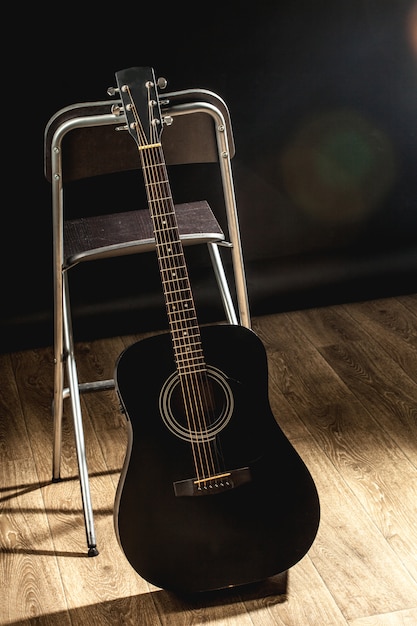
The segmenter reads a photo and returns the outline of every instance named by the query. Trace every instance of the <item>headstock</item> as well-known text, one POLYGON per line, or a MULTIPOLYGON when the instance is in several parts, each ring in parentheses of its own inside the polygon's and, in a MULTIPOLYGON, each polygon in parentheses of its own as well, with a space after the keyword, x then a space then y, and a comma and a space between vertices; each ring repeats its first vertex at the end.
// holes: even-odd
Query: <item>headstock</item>
POLYGON ((122 101, 129 132, 138 145, 139 149, 159 143, 162 130, 162 120, 157 89, 158 83, 155 79, 154 70, 149 67, 134 67, 116 72, 117 90, 122 101))

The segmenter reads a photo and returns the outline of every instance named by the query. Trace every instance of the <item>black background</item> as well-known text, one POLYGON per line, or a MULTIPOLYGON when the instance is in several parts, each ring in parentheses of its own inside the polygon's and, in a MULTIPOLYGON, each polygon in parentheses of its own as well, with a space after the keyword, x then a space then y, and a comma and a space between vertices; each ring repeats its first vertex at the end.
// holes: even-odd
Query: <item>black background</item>
POLYGON ((105 99, 107 87, 114 84, 114 72, 127 67, 149 65, 168 80, 168 90, 199 87, 215 90, 226 100, 231 111, 237 152, 234 167, 238 203, 241 213, 242 240, 249 273, 258 260, 338 250, 346 245, 352 255, 356 247, 406 247, 417 240, 416 174, 417 152, 417 55, 411 48, 406 19, 414 3, 407 0, 330 0, 270 2, 263 0, 253 3, 141 3, 109 5, 72 4, 34 5, 27 9, 12 6, 3 20, 3 40, 9 30, 9 42, 3 58, 3 130, 8 150, 3 161, 2 297, 1 330, 2 349, 12 349, 51 342, 52 329, 42 335, 41 327, 50 325, 52 306, 51 235, 50 188, 43 175, 43 132, 50 117, 60 108, 76 102, 105 99), (370 122, 388 141, 395 159, 395 178, 360 228, 349 223, 328 223, 291 211, 283 179, 276 175, 276 163, 293 132, 307 115, 346 107, 370 122), (256 226, 271 223, 273 228, 256 226))

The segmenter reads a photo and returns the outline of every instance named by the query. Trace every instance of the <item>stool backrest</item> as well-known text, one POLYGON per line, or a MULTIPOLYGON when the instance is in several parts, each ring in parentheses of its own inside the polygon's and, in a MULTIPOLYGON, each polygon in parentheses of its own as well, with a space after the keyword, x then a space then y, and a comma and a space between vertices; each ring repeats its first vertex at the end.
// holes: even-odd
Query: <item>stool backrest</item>
MULTIPOLYGON (((55 142, 62 151, 62 182, 68 182, 96 176, 126 171, 140 168, 140 161, 136 144, 126 130, 116 130, 126 125, 126 119, 123 113, 118 116, 112 114, 112 109, 121 106, 121 100, 109 100, 105 101, 78 103, 60 110, 50 120, 45 130, 44 141, 44 170, 46 179, 51 182, 54 174, 51 156, 55 142), (62 133, 62 138, 57 138, 56 132, 62 133)), ((167 165, 217 162, 219 158, 218 144, 216 138, 216 117, 219 113, 224 118, 228 149, 230 158, 234 155, 234 143, 230 117, 227 106, 219 96, 207 90, 196 89, 166 93, 161 101, 161 113, 166 120, 172 118, 172 125, 165 124, 162 134, 162 145, 167 165), (206 114, 211 112, 215 113, 215 117, 206 114)))

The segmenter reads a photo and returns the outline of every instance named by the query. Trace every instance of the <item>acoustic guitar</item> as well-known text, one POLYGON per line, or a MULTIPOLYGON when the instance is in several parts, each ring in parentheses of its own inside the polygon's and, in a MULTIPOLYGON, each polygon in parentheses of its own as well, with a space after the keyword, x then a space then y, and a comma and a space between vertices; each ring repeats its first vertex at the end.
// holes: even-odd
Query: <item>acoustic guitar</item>
POLYGON ((305 555, 315 538, 318 529, 320 512, 317 490, 309 471, 278 425, 269 405, 267 358, 263 344, 253 331, 241 325, 221 324, 199 327, 161 144, 162 119, 153 68, 131 68, 115 73, 130 133, 137 144, 155 236, 157 254, 170 331, 135 343, 120 354, 115 371, 116 388, 128 422, 128 448, 117 490, 114 515, 116 533, 124 555, 139 575, 156 586, 181 593, 204 592, 261 581, 287 570, 305 555))

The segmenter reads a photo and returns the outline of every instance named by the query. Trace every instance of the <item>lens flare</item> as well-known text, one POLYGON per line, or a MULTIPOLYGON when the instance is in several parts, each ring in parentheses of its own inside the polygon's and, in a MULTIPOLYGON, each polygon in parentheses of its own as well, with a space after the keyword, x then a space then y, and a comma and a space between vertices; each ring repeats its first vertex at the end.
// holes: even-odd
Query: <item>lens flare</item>
POLYGON ((320 114, 305 121, 297 130, 283 151, 280 165, 285 190, 293 202, 303 210, 313 215, 316 219, 347 222, 360 221, 374 211, 392 187, 396 177, 396 161, 393 147, 385 134, 356 111, 343 109, 320 114))

